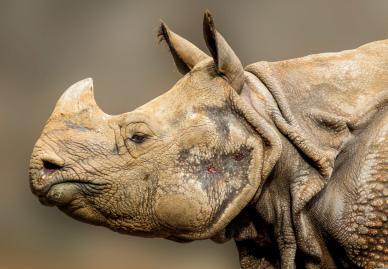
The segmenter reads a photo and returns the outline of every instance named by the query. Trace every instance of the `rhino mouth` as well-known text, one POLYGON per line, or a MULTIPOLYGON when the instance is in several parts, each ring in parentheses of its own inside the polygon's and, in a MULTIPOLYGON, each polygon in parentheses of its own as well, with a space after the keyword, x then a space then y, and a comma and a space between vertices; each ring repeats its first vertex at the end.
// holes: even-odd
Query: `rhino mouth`
POLYGON ((42 187, 37 191, 32 183, 32 188, 40 201, 43 205, 52 207, 55 206, 69 216, 84 222, 97 225, 101 225, 106 222, 105 216, 94 207, 92 202, 88 198, 104 191, 106 188, 107 183, 103 183, 83 180, 64 179, 60 180, 56 179, 50 183, 42 187))
MULTIPOLYGON (((102 191, 106 188, 107 183, 105 182, 95 180, 91 180, 73 179, 65 178, 59 174, 53 175, 49 175, 40 173, 39 176, 31 180, 31 187, 32 191, 39 199, 39 200, 43 205, 50 206, 66 207, 68 205, 74 200, 81 197, 89 195, 94 195, 102 191)), ((34 173, 32 173, 32 178, 34 178, 34 173)))
POLYGON ((65 206, 71 203, 76 197, 82 191, 81 184, 86 184, 88 183, 83 183, 72 181, 63 181, 65 182, 56 183, 48 187, 44 193, 38 195, 39 200, 43 205, 50 206, 65 206))

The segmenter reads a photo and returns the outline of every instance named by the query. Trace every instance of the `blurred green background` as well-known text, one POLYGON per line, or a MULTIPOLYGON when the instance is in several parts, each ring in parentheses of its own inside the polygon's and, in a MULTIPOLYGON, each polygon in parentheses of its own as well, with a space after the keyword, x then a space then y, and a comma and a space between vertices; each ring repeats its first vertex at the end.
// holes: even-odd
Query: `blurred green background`
POLYGON ((240 57, 244 65, 261 60, 273 61, 316 53, 354 48, 367 42, 388 38, 388 0, 312 1, 308 0, 286 1, 267 0, 263 1, 102 1, 16 0, 8 1, 0 0, 0 220, 0 268, 40 268, 124 268, 153 269, 168 268, 239 269, 237 252, 233 243, 218 245, 209 241, 197 242, 183 245, 160 239, 145 239, 116 234, 104 228, 87 225, 71 219, 54 208, 42 207, 29 190, 27 170, 31 150, 54 106, 57 99, 65 89, 73 83, 86 77, 94 77, 97 103, 107 112, 113 114, 129 111, 166 91, 180 78, 166 47, 157 45, 156 32, 160 17, 175 31, 204 49, 202 34, 202 16, 205 9, 210 9, 215 17, 217 27, 240 57))

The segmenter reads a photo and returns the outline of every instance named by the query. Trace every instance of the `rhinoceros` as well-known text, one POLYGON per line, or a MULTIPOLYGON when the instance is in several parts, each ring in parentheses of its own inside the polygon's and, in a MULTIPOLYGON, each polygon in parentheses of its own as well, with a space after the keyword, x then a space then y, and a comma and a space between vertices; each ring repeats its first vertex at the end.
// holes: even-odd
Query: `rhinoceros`
POLYGON ((314 55, 277 62, 260 61, 243 68, 239 59, 216 28, 209 12, 205 12, 203 27, 205 40, 210 56, 173 31, 162 21, 158 35, 168 46, 177 67, 183 76, 169 91, 133 111, 118 115, 106 115, 94 101, 92 79, 85 79, 71 86, 60 98, 33 150, 30 165, 30 183, 32 191, 44 205, 56 206, 71 217, 87 223, 104 226, 121 233, 138 236, 164 238, 180 242, 207 239, 220 243, 235 239, 242 268, 367 268, 388 267, 388 75, 388 40, 373 42, 352 50, 314 55))

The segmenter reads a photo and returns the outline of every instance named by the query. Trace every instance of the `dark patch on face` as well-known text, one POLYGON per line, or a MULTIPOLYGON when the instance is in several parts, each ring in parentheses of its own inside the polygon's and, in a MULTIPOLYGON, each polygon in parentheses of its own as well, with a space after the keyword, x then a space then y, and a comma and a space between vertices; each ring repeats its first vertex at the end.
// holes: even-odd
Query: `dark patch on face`
POLYGON ((229 107, 225 106, 221 107, 217 107, 213 106, 214 107, 201 107, 198 111, 203 113, 204 112, 205 112, 208 118, 213 122, 216 127, 217 132, 221 140, 224 139, 224 140, 229 138, 230 131, 229 127, 230 119, 232 112, 229 107))
POLYGON ((238 152, 238 153, 234 155, 234 159, 237 161, 242 161, 245 157, 244 153, 242 152, 238 152))
POLYGON ((214 152, 213 158, 207 159, 203 158, 198 160, 199 157, 190 153, 190 150, 185 149, 180 152, 178 160, 178 166, 184 173, 184 179, 187 180, 193 179, 201 183, 201 186, 206 193, 209 199, 218 208, 215 208, 214 219, 218 220, 229 204, 247 184, 249 184, 248 172, 250 163, 252 158, 252 149, 244 145, 242 145, 239 149, 234 152, 227 153, 222 153, 214 152))
POLYGON ((71 129, 75 129, 80 131, 83 132, 90 131, 91 129, 80 125, 68 120, 64 121, 65 125, 69 128, 71 129))

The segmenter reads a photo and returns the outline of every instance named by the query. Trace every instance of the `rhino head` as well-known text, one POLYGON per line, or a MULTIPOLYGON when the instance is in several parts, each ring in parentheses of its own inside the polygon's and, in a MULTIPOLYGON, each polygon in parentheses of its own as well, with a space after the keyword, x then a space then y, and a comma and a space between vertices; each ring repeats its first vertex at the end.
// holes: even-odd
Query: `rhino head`
POLYGON ((169 91, 133 111, 119 115, 106 115, 97 105, 93 96, 93 84, 91 79, 85 79, 68 88, 58 102, 33 150, 30 165, 30 184, 33 192, 43 204, 57 207, 71 217, 92 224, 105 226, 117 232, 148 237, 160 237, 180 241, 214 238, 223 233, 228 225, 258 194, 265 178, 271 170, 279 154, 279 143, 270 124, 254 110, 242 97, 246 87, 244 70, 239 59, 216 29, 210 14, 206 11, 204 19, 204 35, 211 57, 183 38, 173 32, 162 22, 158 36, 168 44, 178 70, 184 75, 169 91))

